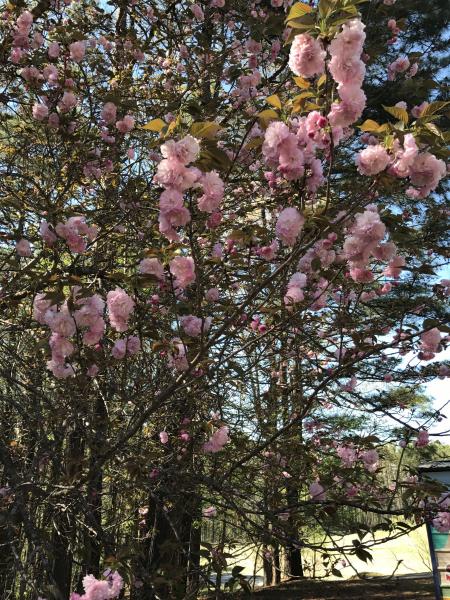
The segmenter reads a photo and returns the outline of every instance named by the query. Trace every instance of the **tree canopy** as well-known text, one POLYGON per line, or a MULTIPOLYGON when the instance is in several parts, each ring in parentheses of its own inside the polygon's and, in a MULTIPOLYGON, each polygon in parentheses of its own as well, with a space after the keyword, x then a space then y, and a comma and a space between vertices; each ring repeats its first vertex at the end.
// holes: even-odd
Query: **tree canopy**
MULTIPOLYGON (((419 386, 450 375, 448 300, 450 294, 447 177, 448 141, 448 3, 395 0, 243 1, 42 0, 2 4, 0 27, 0 418, 0 592, 13 600, 106 600, 127 592, 132 599, 195 598, 207 588, 220 595, 220 573, 227 568, 227 546, 241 539, 261 548, 266 581, 303 574, 302 551, 313 549, 324 573, 338 576, 341 559, 354 555, 367 561, 377 532, 391 539, 429 519, 442 531, 450 528, 444 489, 416 477, 419 458, 445 454, 428 431, 445 418, 445 407, 436 409, 419 386), (336 531, 362 535, 353 546, 324 543, 336 531)), ((249 586, 237 568, 231 583, 249 586)))

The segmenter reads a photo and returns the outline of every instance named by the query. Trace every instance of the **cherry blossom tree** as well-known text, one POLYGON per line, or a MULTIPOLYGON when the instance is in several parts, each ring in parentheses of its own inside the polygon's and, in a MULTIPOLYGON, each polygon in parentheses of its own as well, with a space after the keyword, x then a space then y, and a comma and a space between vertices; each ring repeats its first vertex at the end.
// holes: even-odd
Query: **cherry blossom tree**
MULTIPOLYGON (((211 585, 211 573, 225 570, 231 530, 261 546, 266 579, 303 575, 302 550, 314 550, 325 573, 339 574, 339 566, 354 555, 368 561, 377 530, 392 539, 428 519, 440 530, 449 530, 448 503, 439 486, 417 480, 405 461, 409 448, 427 448, 431 427, 443 417, 439 409, 416 405, 417 386, 450 373, 445 357, 450 332, 446 305, 449 294, 446 178, 448 103, 443 98, 443 73, 429 59, 441 60, 442 39, 437 31, 429 49, 414 40, 410 9, 400 1, 322 0, 318 2, 204 0, 197 2, 143 1, 44 0, 2 6, 0 182, 1 337, 0 382, 3 430, 0 436, 1 487, 0 588, 13 598, 107 600, 129 590, 132 599, 193 598, 213 584, 219 598, 220 578, 211 585), (350 547, 330 541, 338 523, 361 535, 361 526, 347 515, 374 514, 379 521, 350 547), (220 541, 202 540, 202 523, 221 522, 220 541), (383 460, 397 444, 393 480, 383 478, 383 460), (319 529, 325 536, 319 543, 310 532, 319 529)), ((232 581, 249 586, 237 569, 232 581)))

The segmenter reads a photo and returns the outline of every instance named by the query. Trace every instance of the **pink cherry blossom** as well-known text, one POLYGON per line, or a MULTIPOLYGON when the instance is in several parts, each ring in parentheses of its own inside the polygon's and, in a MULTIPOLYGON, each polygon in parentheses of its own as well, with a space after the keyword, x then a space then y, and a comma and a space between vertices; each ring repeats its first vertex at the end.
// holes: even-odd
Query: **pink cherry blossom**
POLYGON ((276 235, 285 245, 290 246, 294 245, 299 235, 304 223, 304 218, 298 210, 294 207, 289 207, 282 210, 278 217, 276 225, 276 235))
POLYGON ((390 159, 389 155, 384 147, 379 144, 375 145, 369 146, 359 153, 356 159, 356 163, 358 167, 358 170, 361 174, 371 176, 377 174, 385 169, 389 163, 390 159))
POLYGON ((165 279, 164 267, 160 261, 156 258, 145 258, 139 263, 138 268, 138 272, 142 274, 148 275, 152 275, 158 279, 162 281, 165 279))
POLYGON ((179 338, 173 338, 172 341, 172 349, 168 356, 168 362, 170 366, 181 372, 186 371, 189 367, 188 361, 186 355, 186 350, 185 346, 179 338))
POLYGON ((216 429, 207 442, 203 443, 203 451, 206 453, 216 453, 222 450, 225 445, 230 441, 229 436, 229 428, 226 426, 222 426, 218 429, 216 429))
POLYGON ((48 107, 45 104, 41 103, 35 103, 33 106, 32 113, 34 118, 39 121, 43 121, 44 119, 48 117, 49 111, 48 107))
POLYGON ((429 443, 429 434, 427 430, 423 429, 422 429, 420 430, 419 430, 417 438, 415 444, 416 447, 424 447, 428 445, 429 443))
POLYGON ((57 239, 57 236, 51 231, 49 226, 46 220, 42 220, 40 224, 39 231, 40 234, 45 243, 49 246, 53 245, 57 239))
POLYGON ((32 252, 30 242, 22 237, 16 244, 16 251, 19 256, 24 257, 28 257, 32 256, 32 252))
POLYGON ((81 62, 85 55, 86 45, 85 41, 77 41, 70 44, 69 47, 70 58, 75 62, 81 62))
POLYGON ((190 5, 190 9, 194 16, 198 21, 203 21, 205 17, 202 9, 200 5, 196 4, 190 5))
POLYGON ((122 289, 116 286, 115 290, 108 291, 107 298, 107 304, 111 326, 118 332, 125 332, 128 328, 128 320, 133 312, 135 305, 134 300, 122 289))
POLYGON ((133 116, 129 115, 125 115, 122 119, 116 122, 116 127, 119 131, 120 132, 124 134, 129 132, 134 128, 135 124, 135 120, 133 116))
POLYGON ((58 104, 60 111, 64 113, 68 112, 77 106, 78 100, 75 95, 71 92, 65 91, 61 100, 58 104))
POLYGON ((203 175, 199 181, 199 185, 202 187, 203 195, 198 200, 198 206, 199 210, 210 213, 218 209, 224 196, 224 183, 216 171, 212 171, 203 175))
POLYGON ((295 36, 291 46, 289 58, 289 67, 295 74, 304 77, 311 77, 314 75, 324 73, 324 66, 325 52, 322 47, 320 41, 306 33, 295 36))
POLYGON ((400 275, 403 268, 406 264, 404 257, 400 256, 394 256, 390 261, 387 266, 383 273, 387 276, 396 279, 398 279, 400 275))
POLYGON ((138 353, 141 349, 141 344, 140 339, 136 336, 128 336, 124 338, 116 341, 111 351, 111 355, 118 360, 122 359, 126 356, 132 356, 138 353))
POLYGON ((176 287, 183 289, 195 281, 196 277, 194 260, 190 257, 177 256, 169 263, 170 272, 175 279, 174 283, 176 287))
POLYGON ((325 501, 326 499, 326 492, 323 486, 317 481, 312 483, 309 487, 309 493, 311 498, 314 502, 318 502, 325 501))
POLYGON ((291 277, 289 281, 286 293, 284 297, 284 303, 289 306, 297 303, 303 301, 304 297, 303 289, 307 283, 307 278, 305 274, 299 272, 295 272, 291 277))
POLYGON ((422 333, 420 337, 421 341, 421 347, 425 352, 430 353, 435 353, 439 348, 441 341, 441 333, 436 327, 422 333))
POLYGON ((187 165, 195 161, 198 156, 200 149, 199 141, 191 135, 184 136, 184 138, 177 142, 173 140, 169 140, 161 146, 161 153, 164 158, 178 161, 183 165, 187 165))
POLYGON ((377 451, 373 449, 365 451, 361 454, 361 459, 367 471, 372 473, 376 471, 378 467, 379 461, 379 456, 377 451))
POLYGON ((102 109, 101 113, 101 117, 106 123, 111 124, 115 122, 117 115, 117 109, 116 105, 112 102, 106 102, 102 109))
POLYGON ((205 299, 209 302, 216 302, 219 300, 220 294, 218 288, 211 288, 206 292, 205 297, 205 299))
POLYGON ((57 42, 53 42, 49 44, 48 50, 48 54, 50 58, 56 58, 59 56, 60 52, 60 47, 58 43, 57 42))
POLYGON ((200 318, 193 315, 187 315, 180 318, 181 325, 186 335, 193 337, 198 337, 202 334, 202 330, 205 334, 209 330, 212 320, 210 316, 203 320, 200 318))
POLYGON ((204 508, 202 512, 203 517, 208 518, 213 518, 217 516, 217 510, 215 507, 211 506, 210 507, 204 508))

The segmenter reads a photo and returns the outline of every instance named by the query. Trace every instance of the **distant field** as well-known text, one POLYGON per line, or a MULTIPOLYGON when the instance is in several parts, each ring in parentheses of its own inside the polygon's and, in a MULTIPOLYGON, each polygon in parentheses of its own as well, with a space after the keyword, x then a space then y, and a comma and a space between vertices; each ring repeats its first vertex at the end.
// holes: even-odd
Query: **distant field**
MULTIPOLYGON (((255 600, 434 600, 433 588, 431 579, 405 579, 399 578, 398 580, 370 581, 301 581, 285 583, 279 586, 262 589, 254 594, 255 600)), ((233 594, 230 598, 244 598, 239 594, 233 594)))
MULTIPOLYGON (((431 565, 425 526, 409 534, 372 548, 373 561, 365 563, 354 556, 347 555, 346 560, 350 565, 340 569, 344 579, 356 577, 358 573, 369 573, 373 575, 400 575, 409 575, 431 573, 431 565)), ((256 588, 263 585, 263 576, 262 563, 256 548, 247 547, 233 549, 234 558, 229 560, 229 564, 226 572, 223 576, 222 581, 228 581, 233 566, 238 565, 244 567, 242 574, 249 578, 254 578, 256 588)), ((304 552, 304 563, 307 568, 316 563, 316 576, 321 576, 319 562, 309 550, 304 552)), ((355 536, 346 536, 343 540, 345 544, 350 545, 355 536)), ((312 572, 307 570, 306 575, 312 577, 312 572)), ((329 579, 339 580, 335 576, 329 579)), ((342 544, 342 540, 335 541, 342 544)))

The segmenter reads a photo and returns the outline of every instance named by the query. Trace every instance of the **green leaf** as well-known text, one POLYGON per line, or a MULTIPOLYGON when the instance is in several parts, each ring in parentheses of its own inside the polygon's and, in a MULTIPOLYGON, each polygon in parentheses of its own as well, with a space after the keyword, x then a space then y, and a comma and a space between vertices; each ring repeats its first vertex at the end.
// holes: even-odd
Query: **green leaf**
POLYGON ((151 131, 157 132, 161 132, 162 130, 166 125, 166 124, 162 119, 158 118, 150 121, 146 124, 141 127, 141 129, 151 131))
POLYGON ((311 84, 307 80, 300 76, 297 76, 293 78, 293 79, 297 86, 301 88, 302 89, 307 89, 309 88, 311 84))
POLYGON ((240 577, 239 579, 239 583, 244 592, 245 595, 251 595, 251 591, 252 593, 251 587, 249 583, 245 577, 240 577))
POLYGON ((202 144, 202 148, 199 159, 196 164, 203 170, 209 170, 216 169, 221 171, 225 171, 229 169, 231 162, 225 151, 217 147, 216 143, 210 139, 205 139, 202 144))
POLYGON ((249 143, 245 145, 245 148, 248 150, 260 147, 262 146, 264 139, 263 137, 258 137, 260 136, 253 138, 249 143))
POLYGON ((441 130, 433 123, 432 123, 429 122, 424 124, 425 128, 429 130, 431 132, 436 136, 442 139, 443 139, 443 134, 441 130))
POLYGON ((273 106, 276 108, 281 110, 282 106, 281 101, 278 95, 274 94, 266 98, 266 102, 272 106, 273 106))
POLYGON ((271 109, 267 109, 265 110, 264 110, 258 114, 258 118, 262 126, 266 128, 270 122, 270 121, 279 119, 279 115, 278 114, 275 110, 271 109))
POLYGON ((409 118, 407 111, 405 109, 395 106, 386 106, 382 105, 385 111, 396 118, 397 119, 403 122, 405 125, 408 124, 409 118))
POLYGON ((219 124, 209 121, 204 122, 196 122, 191 125, 190 130, 191 135, 198 138, 214 139, 218 132, 221 128, 219 124))
POLYGON ((334 0, 320 0, 318 5, 319 13, 320 17, 325 18, 332 12, 336 5, 336 1, 334 0))
POLYGON ((357 547, 355 551, 356 556, 361 560, 366 563, 368 561, 372 562, 372 556, 368 551, 361 547, 357 547))
POLYGON ((342 578, 343 576, 341 572, 335 568, 332 568, 331 574, 332 573, 335 577, 339 577, 342 578))
POLYGON ((365 132, 372 132, 377 131, 380 126, 376 121, 369 119, 367 119, 362 125, 358 126, 358 128, 365 132))
MULTIPOLYGON (((315 24, 315 19, 313 15, 308 14, 288 22, 289 27, 295 30, 312 30, 315 24)), ((295 33, 294 36, 295 38, 295 33)))
POLYGON ((239 566, 234 566, 232 570, 232 576, 236 578, 237 578, 240 573, 245 569, 245 567, 239 566))
POLYGON ((421 118, 430 115, 440 112, 441 109, 450 104, 450 101, 434 101, 436 102, 431 102, 428 106, 424 108, 420 115, 421 118))
POLYGON ((292 6, 288 15, 285 22, 288 22, 292 20, 312 12, 312 7, 302 2, 298 2, 292 6))

